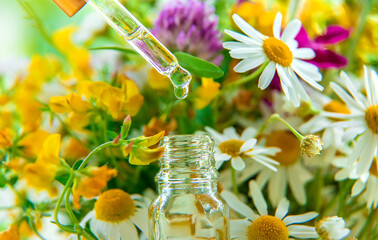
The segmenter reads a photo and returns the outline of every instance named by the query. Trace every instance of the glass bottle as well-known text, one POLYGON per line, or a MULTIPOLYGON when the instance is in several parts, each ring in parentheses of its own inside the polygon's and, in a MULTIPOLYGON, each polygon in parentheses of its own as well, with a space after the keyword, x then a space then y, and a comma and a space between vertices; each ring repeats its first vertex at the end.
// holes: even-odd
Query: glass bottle
POLYGON ((177 135, 163 138, 162 144, 165 148, 164 155, 160 158, 161 168, 156 178, 160 195, 152 202, 149 211, 149 240, 195 240, 199 239, 203 240, 208 239, 225 240, 229 240, 229 209, 225 202, 221 197, 217 191, 217 185, 218 173, 215 167, 214 154, 213 150, 214 146, 213 140, 208 135, 177 135))

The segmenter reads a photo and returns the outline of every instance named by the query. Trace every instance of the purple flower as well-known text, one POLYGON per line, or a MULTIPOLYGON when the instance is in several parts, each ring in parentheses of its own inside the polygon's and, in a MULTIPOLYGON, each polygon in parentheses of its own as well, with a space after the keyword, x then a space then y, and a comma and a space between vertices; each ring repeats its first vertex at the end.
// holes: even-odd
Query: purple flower
POLYGON ((223 57, 219 53, 222 49, 221 34, 218 30, 218 19, 213 10, 215 9, 198 0, 190 0, 184 1, 180 0, 178 1, 172 1, 168 2, 160 13, 156 21, 154 29, 152 31, 155 36, 172 51, 181 51, 186 52, 206 60, 211 61, 216 64, 219 64, 223 57))
POLYGON ((317 37, 313 40, 310 39, 305 29, 302 27, 295 39, 298 41, 298 46, 312 48, 316 54, 315 58, 307 61, 315 65, 321 69, 336 68, 341 68, 347 65, 348 61, 345 57, 331 50, 327 49, 327 46, 337 43, 344 40, 349 37, 350 31, 343 28, 339 26, 334 25, 332 26, 328 26, 324 34, 317 37))

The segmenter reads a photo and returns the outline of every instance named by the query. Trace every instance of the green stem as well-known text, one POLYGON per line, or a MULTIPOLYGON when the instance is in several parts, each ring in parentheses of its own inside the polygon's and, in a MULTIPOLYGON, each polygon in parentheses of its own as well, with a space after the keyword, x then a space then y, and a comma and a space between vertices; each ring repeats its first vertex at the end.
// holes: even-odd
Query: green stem
POLYGON ((266 61, 265 63, 261 65, 258 69, 251 74, 234 82, 232 82, 226 85, 225 86, 222 90, 225 89, 232 87, 235 87, 241 85, 250 81, 254 79, 262 73, 262 72, 268 64, 270 62, 266 61))
POLYGON ((75 230, 60 223, 58 217, 59 209, 65 195, 68 190, 73 182, 74 178, 74 174, 73 171, 71 171, 70 176, 60 196, 59 197, 54 210, 54 219, 57 226, 66 232, 75 233, 75 230))
POLYGON ((375 210, 371 210, 370 214, 368 216, 364 226, 361 231, 358 237, 358 239, 371 239, 367 237, 371 237, 372 232, 373 228, 376 223, 376 219, 378 219, 378 209, 373 209, 375 210))
POLYGON ((68 188, 65 199, 65 207, 70 218, 74 224, 75 225, 79 224, 78 223, 78 221, 72 210, 69 202, 69 198, 71 194, 72 190, 71 188, 68 188))
POLYGON ((289 124, 288 122, 281 118, 279 114, 275 113, 276 114, 271 115, 270 119, 276 119, 280 121, 286 126, 287 126, 290 131, 301 141, 303 140, 304 136, 302 135, 289 124))
POLYGON ((78 171, 85 166, 88 161, 97 153, 105 148, 106 148, 113 145, 113 142, 111 141, 107 141, 109 142, 106 142, 97 147, 88 154, 80 165, 77 170, 78 171))
POLYGON ((233 191, 236 196, 238 196, 239 193, 238 190, 236 179, 236 171, 235 169, 231 167, 231 171, 232 181, 233 191))
POLYGON ((355 50, 358 43, 358 41, 363 31, 366 24, 369 13, 371 11, 373 4, 374 1, 375 3, 375 0, 365 0, 367 1, 363 1, 362 7, 363 6, 361 14, 360 13, 358 24, 355 31, 354 36, 350 39, 347 47, 347 51, 346 56, 349 61, 348 69, 350 69, 352 65, 353 61, 353 57, 355 56, 355 50))

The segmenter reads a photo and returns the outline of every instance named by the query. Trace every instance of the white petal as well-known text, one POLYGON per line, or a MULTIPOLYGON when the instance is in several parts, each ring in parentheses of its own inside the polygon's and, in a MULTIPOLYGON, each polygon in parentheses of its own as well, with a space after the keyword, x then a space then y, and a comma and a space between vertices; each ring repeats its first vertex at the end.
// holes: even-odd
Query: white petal
POLYGON ((240 152, 246 152, 254 148, 257 142, 257 139, 253 138, 252 138, 248 140, 241 146, 240 152))
POLYGON ((353 186, 352 190, 352 194, 351 194, 353 197, 358 195, 365 189, 366 183, 362 182, 360 179, 356 181, 353 186))
POLYGON ((133 223, 131 221, 127 220, 120 222, 120 229, 119 229, 121 237, 122 240, 138 240, 138 235, 137 230, 133 223))
POLYGON ((223 190, 221 194, 221 195, 225 200, 229 206, 231 208, 243 216, 247 217, 248 219, 253 220, 257 219, 259 216, 250 208, 244 203, 239 200, 234 194, 226 190, 223 190))
POLYGON ((237 156, 238 157, 233 157, 231 160, 231 164, 234 169, 238 171, 240 171, 244 169, 245 168, 245 164, 241 157, 237 156))
POLYGON ((266 89, 270 84, 276 72, 276 65, 274 62, 270 62, 265 68, 264 70, 260 76, 258 83, 258 87, 262 90, 266 89))
MULTIPOLYGON (((371 133, 370 130, 363 135, 368 134, 369 136, 369 140, 366 144, 365 149, 362 153, 360 157, 360 161, 358 163, 357 168, 357 172, 356 170, 357 175, 361 175, 366 172, 369 171, 369 167, 370 168, 375 155, 376 155, 377 151, 378 141, 378 135, 371 133)), ((359 140, 358 138, 357 143, 359 140)))
POLYGON ((302 75, 304 76, 310 77, 312 80, 317 82, 322 80, 322 76, 318 68, 314 65, 310 63, 297 59, 294 58, 292 63, 291 66, 295 72, 296 71, 298 73, 303 73, 301 74, 297 74, 299 75, 303 78, 302 75))
POLYGON ((148 235, 148 209, 142 208, 144 209, 138 209, 134 215, 130 219, 144 234, 148 235))
POLYGON ((214 156, 215 160, 218 161, 226 161, 231 159, 231 156, 227 154, 221 153, 215 153, 214 156))
POLYGON ((260 56, 246 58, 238 63, 234 68, 234 71, 240 73, 242 73, 255 68, 264 63, 266 57, 264 55, 260 55, 260 56))
POLYGON ((249 182, 249 186, 250 196, 251 196, 255 206, 261 216, 263 215, 267 215, 268 214, 267 209, 267 204, 261 191, 259 186, 257 185, 256 181, 252 180, 249 182))
POLYGON ((254 155, 253 157, 252 155, 252 159, 263 165, 273 171, 276 172, 279 170, 274 166, 272 165, 279 165, 279 163, 275 161, 274 160, 262 155, 254 155))
POLYGON ((357 103, 345 90, 336 83, 335 82, 331 82, 330 85, 333 90, 345 103, 348 107, 349 108, 353 108, 358 109, 362 111, 366 110, 358 104, 357 103))
POLYGON ((285 71, 284 72, 284 67, 280 66, 282 65, 276 64, 276 68, 281 81, 282 82, 289 88, 293 87, 292 86, 290 79, 287 75, 285 71))
POLYGON ((281 199, 285 196, 287 187, 286 168, 282 167, 280 167, 277 173, 273 174, 269 182, 268 187, 269 198, 272 205, 276 206, 281 199))
POLYGON ((243 131, 241 136, 241 140, 246 141, 251 138, 255 137, 255 136, 257 132, 257 130, 256 129, 252 127, 249 127, 247 128, 243 131))
POLYGON ((120 240, 120 234, 118 230, 119 230, 118 227, 118 223, 110 223, 112 224, 107 224, 111 227, 108 230, 108 240, 120 240))
POLYGON ((281 31, 282 15, 280 12, 277 12, 274 22, 273 27, 273 34, 275 38, 280 39, 281 31))
POLYGON ((228 140, 231 139, 239 139, 239 135, 237 133, 235 128, 233 127, 228 127, 223 130, 223 134, 225 135, 228 140))
POLYGON ((300 30, 302 24, 301 23, 298 19, 295 19, 290 22, 289 23, 284 30, 282 34, 282 36, 281 40, 285 42, 291 41, 291 40, 295 38, 300 30))
POLYGON ((318 215, 318 213, 314 212, 309 212, 304 214, 294 215, 288 216, 283 219, 283 221, 286 225, 290 225, 294 223, 303 223, 311 220, 317 217, 318 215))
POLYGON ((366 105, 364 102, 364 99, 363 99, 353 83, 347 74, 343 71, 340 74, 340 75, 348 90, 356 101, 359 106, 363 109, 366 109, 367 106, 366 105))
POLYGON ((364 127, 365 125, 365 124, 364 120, 360 119, 352 119, 352 120, 336 122, 330 125, 332 127, 342 128, 359 127, 364 127))
POLYGON ((313 59, 315 56, 315 52, 310 48, 298 48, 300 49, 296 49, 293 53, 294 57, 302 59, 313 59))
POLYGON ((248 44, 241 42, 230 41, 228 42, 224 42, 223 45, 224 48, 229 50, 244 49, 250 48, 256 46, 254 45, 248 44))
POLYGON ((242 219, 240 220, 231 220, 230 223, 230 235, 232 239, 236 238, 237 237, 247 236, 248 234, 248 228, 251 224, 251 222, 246 219, 242 219))
POLYGON ((213 138, 216 142, 220 143, 227 140, 225 137, 222 137, 224 136, 213 129, 209 127, 205 127, 205 129, 213 138))
POLYGON ((300 82, 299 81, 293 70, 291 68, 287 68, 288 71, 293 83, 294 87, 298 93, 301 98, 306 102, 308 102, 310 100, 309 97, 304 89, 304 88, 300 82))
POLYGON ((290 225, 292 226, 288 226, 289 234, 291 236, 298 238, 306 238, 304 239, 313 238, 318 238, 318 234, 316 232, 315 227, 306 226, 300 225, 290 225))
POLYGON ((244 35, 234 31, 226 30, 225 29, 225 33, 230 36, 236 40, 237 40, 243 43, 253 46, 261 46, 262 44, 244 35))
POLYGON ((230 56, 235 59, 253 58, 253 57, 257 55, 258 56, 262 55, 263 52, 261 47, 259 48, 244 48, 232 50, 230 52, 230 56))
POLYGON ((262 172, 257 176, 256 181, 261 188, 264 188, 266 184, 271 177, 274 173, 272 171, 266 170, 262 170, 264 171, 260 171, 262 172))
POLYGON ((288 174, 287 174, 289 185, 294 197, 300 205, 304 205, 306 203, 306 199, 305 182, 301 181, 301 179, 298 175, 303 173, 295 171, 296 170, 292 167, 288 167, 288 174))
POLYGON ((232 17, 238 27, 246 34, 254 40, 261 42, 262 42, 262 40, 266 38, 265 36, 260 33, 251 26, 239 16, 237 14, 233 14, 233 16, 232 17))
POLYGON ((289 210, 290 202, 285 198, 284 198, 279 201, 281 202, 279 202, 275 213, 275 217, 276 217, 282 220, 285 217, 289 210))

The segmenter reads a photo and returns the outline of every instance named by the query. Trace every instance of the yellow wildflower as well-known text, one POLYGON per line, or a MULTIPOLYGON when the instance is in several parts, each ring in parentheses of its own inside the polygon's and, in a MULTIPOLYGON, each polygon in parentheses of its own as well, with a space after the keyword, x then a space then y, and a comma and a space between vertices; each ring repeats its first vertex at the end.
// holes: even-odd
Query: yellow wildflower
POLYGON ((278 11, 285 15, 286 9, 284 5, 277 0, 273 5, 268 7, 266 0, 255 0, 253 1, 244 1, 240 3, 234 3, 230 17, 235 13, 237 14, 246 21, 252 26, 264 35, 271 36, 273 35, 272 28, 275 17, 278 11))
POLYGON ((8 104, 11 99, 10 96, 3 94, 1 95, 0 96, 0 106, 4 106, 4 105, 8 104))
POLYGON ((151 68, 148 73, 147 79, 149 84, 151 87, 152 88, 158 90, 165 90, 170 88, 170 79, 164 75, 163 75, 158 72, 153 68, 151 68))
POLYGON ((78 84, 78 92, 83 95, 88 99, 92 99, 96 100, 97 104, 110 113, 115 120, 123 120, 127 114, 128 115, 135 116, 138 112, 143 104, 144 98, 139 92, 137 85, 131 80, 124 76, 121 76, 120 80, 121 82, 121 88, 115 87, 108 84, 104 82, 93 82, 85 81, 78 84))
POLYGON ((46 56, 34 55, 31 59, 28 69, 28 75, 31 76, 30 78, 25 81, 34 81, 29 83, 32 84, 37 84, 41 85, 46 81, 50 79, 56 75, 60 69, 61 67, 59 62, 56 58, 55 56, 50 55, 46 56))
POLYGON ((87 198, 93 198, 101 194, 102 189, 106 187, 109 180, 117 175, 117 170, 113 169, 109 169, 105 164, 105 166, 92 168, 89 172, 89 176, 84 177, 76 182, 73 188, 73 201, 75 208, 80 208, 80 196, 87 198))
POLYGON ((201 86, 197 88, 195 93, 196 97, 194 101, 195 108, 198 109, 202 109, 206 107, 218 93, 220 87, 220 83, 212 81, 214 80, 210 78, 202 78, 202 84, 201 86))
POLYGON ((90 150, 79 141, 75 138, 71 138, 68 143, 64 151, 63 155, 65 159, 72 159, 76 160, 84 157, 88 155, 90 151, 90 150))
POLYGON ((0 148, 7 148, 12 146, 12 137, 13 137, 11 132, 9 128, 4 128, 6 129, 0 130, 0 148))
POLYGON ((21 240, 21 238, 19 232, 18 226, 15 224, 14 224, 10 226, 8 230, 6 230, 0 233, 0 240, 21 240))
POLYGON ((4 129, 5 127, 9 127, 13 125, 14 120, 13 115, 13 113, 9 111, 0 111, 0 129, 4 129))
POLYGON ((22 86, 22 87, 18 88, 15 96, 14 103, 21 118, 21 123, 24 128, 25 133, 26 132, 33 131, 36 129, 38 129, 41 124, 42 120, 42 114, 40 110, 42 106, 40 103, 35 100, 35 95, 31 92, 27 88, 22 86))
POLYGON ((175 119, 171 119, 168 123, 166 120, 164 116, 160 118, 159 119, 155 117, 154 117, 150 120, 148 124, 144 126, 144 128, 143 132, 144 136, 151 136, 156 134, 162 131, 164 131, 166 136, 169 135, 170 132, 175 130, 177 127, 177 123, 175 119))
POLYGON ((374 58, 374 57, 378 56, 378 28, 377 30, 378 15, 373 16, 368 18, 365 26, 361 36, 358 43, 356 53, 360 59, 362 59, 363 63, 366 64, 373 64, 374 58))
POLYGON ((34 131, 25 136, 19 143, 19 145, 23 147, 23 151, 26 156, 31 157, 36 157, 41 151, 41 147, 43 144, 45 140, 49 135, 49 133, 48 132, 41 129, 38 129, 34 131))
POLYGON ((35 187, 38 190, 47 190, 52 196, 57 192, 55 187, 53 186, 53 182, 57 171, 60 164, 59 152, 60 142, 60 134, 52 134, 47 137, 44 141, 41 151, 35 163, 30 163, 25 166, 24 174, 28 185, 35 187))
POLYGON ((78 29, 72 26, 68 26, 57 31, 51 36, 55 45, 67 58, 72 67, 74 77, 79 80, 84 80, 91 76, 92 72, 92 69, 90 65, 90 55, 88 50, 82 47, 75 45, 72 41, 72 37, 73 33, 78 29))
POLYGON ((165 131, 163 131, 159 133, 150 137, 147 137, 143 136, 137 139, 139 143, 134 143, 132 142, 128 145, 124 147, 123 152, 125 156, 130 155, 129 158, 129 163, 135 165, 147 165, 155 161, 162 155, 164 151, 164 147, 151 148, 159 142, 164 135, 165 131))

